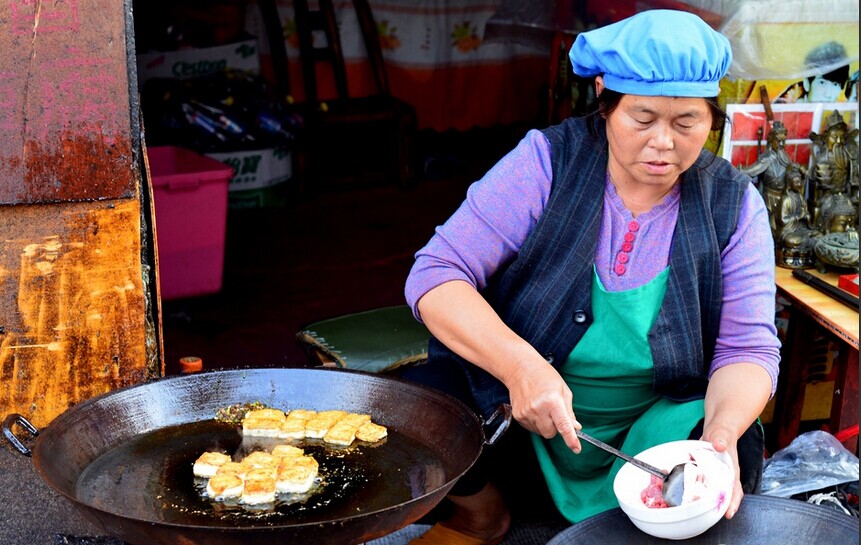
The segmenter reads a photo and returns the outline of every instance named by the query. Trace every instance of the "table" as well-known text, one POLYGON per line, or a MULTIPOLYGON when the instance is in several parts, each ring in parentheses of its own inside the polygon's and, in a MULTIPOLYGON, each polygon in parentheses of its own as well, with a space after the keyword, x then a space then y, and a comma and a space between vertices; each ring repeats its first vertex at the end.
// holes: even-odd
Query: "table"
MULTIPOLYGON (((807 361, 811 354, 811 340, 817 329, 824 332, 838 342, 840 349, 836 364, 837 368, 829 422, 830 431, 835 434, 859 424, 859 312, 792 276, 792 270, 777 267, 776 272, 777 293, 791 303, 791 314, 786 338, 782 350, 782 361, 775 402, 776 407, 774 421, 776 425, 778 448, 784 448, 798 435, 804 401, 807 372, 807 361)), ((838 274, 831 272, 823 274, 812 270, 808 272, 833 285, 837 285, 838 274)), ((851 452, 858 453, 858 440, 857 435, 845 439, 844 444, 851 452)))

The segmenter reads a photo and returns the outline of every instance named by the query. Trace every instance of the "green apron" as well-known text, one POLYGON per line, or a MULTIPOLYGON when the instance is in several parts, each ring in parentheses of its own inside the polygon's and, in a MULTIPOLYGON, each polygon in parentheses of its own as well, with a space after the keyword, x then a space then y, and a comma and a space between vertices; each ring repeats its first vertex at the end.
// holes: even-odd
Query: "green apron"
MULTIPOLYGON (((591 295, 594 320, 559 371, 573 393, 573 409, 585 432, 632 455, 663 442, 686 439, 704 414, 703 400, 678 403, 661 398, 653 392, 653 361, 647 335, 655 320, 666 292, 669 269, 665 269, 647 284, 627 291, 607 292, 594 269, 591 295)), ((560 513, 573 523, 618 506, 612 488, 613 478, 625 462, 583 441, 581 454, 574 454, 558 435, 549 441, 532 433, 533 444, 550 492, 560 513)))

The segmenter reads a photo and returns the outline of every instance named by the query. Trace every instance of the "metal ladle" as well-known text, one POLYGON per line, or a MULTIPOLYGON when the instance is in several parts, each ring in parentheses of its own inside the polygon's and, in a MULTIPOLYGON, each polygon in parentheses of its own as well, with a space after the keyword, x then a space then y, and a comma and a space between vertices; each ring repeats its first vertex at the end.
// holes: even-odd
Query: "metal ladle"
POLYGON ((682 501, 684 489, 684 463, 674 466, 670 472, 664 471, 642 461, 634 458, 607 444, 579 430, 575 430, 577 437, 595 446, 624 460, 641 469, 663 480, 662 495, 664 500, 668 506, 672 507, 680 505, 682 501))

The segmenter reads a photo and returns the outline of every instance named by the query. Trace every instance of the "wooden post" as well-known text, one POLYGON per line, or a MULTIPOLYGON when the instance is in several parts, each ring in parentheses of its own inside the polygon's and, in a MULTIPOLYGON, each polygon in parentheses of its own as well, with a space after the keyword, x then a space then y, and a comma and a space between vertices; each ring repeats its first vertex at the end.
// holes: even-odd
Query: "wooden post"
POLYGON ((0 416, 16 411, 42 427, 73 404, 105 392, 163 374, 163 368, 149 189, 145 178, 134 64, 131 1, 85 0, 45 3, 26 0, 0 0, 0 136, 0 336, 0 416))

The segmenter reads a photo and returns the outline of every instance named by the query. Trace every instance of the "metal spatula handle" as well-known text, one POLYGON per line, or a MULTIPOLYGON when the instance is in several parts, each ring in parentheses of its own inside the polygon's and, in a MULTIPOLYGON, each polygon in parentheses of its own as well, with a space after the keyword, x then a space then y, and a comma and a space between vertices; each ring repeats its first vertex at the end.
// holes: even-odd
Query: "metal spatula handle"
POLYGON ((597 447, 618 457, 623 459, 637 467, 664 480, 669 476, 669 473, 661 470, 640 460, 636 459, 605 443, 577 429, 576 434, 580 439, 584 440, 597 447))

